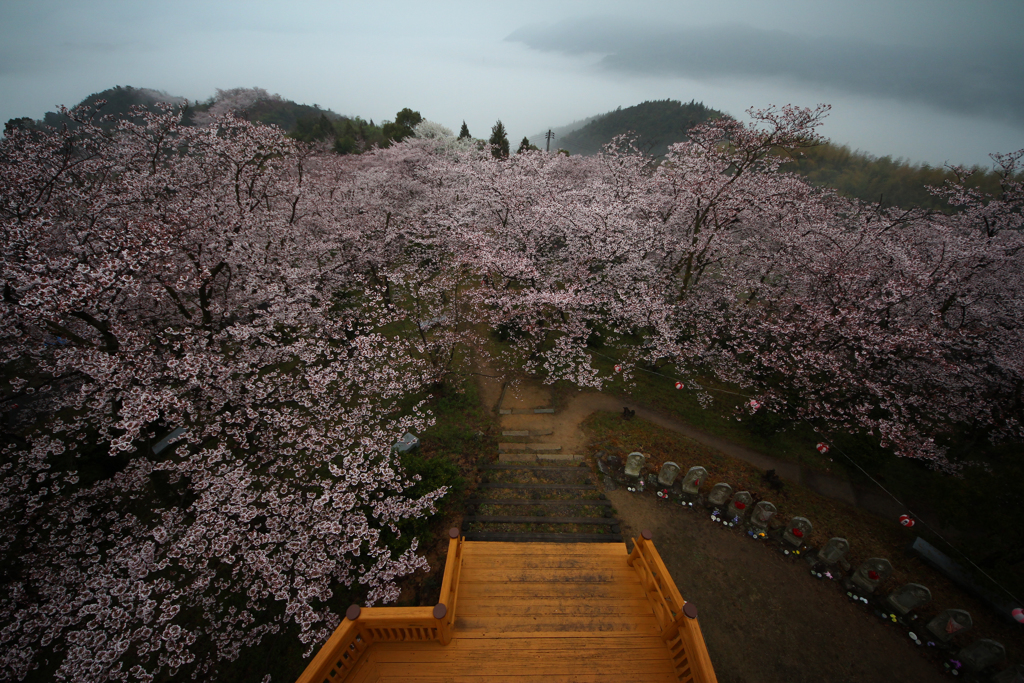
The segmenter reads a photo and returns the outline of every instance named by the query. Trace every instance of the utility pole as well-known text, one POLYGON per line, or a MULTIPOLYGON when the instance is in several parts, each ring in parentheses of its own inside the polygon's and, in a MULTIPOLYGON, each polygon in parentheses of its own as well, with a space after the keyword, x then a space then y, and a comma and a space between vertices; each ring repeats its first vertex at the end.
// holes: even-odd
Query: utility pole
POLYGON ((546 146, 546 152, 550 152, 550 142, 555 136, 555 135, 550 128, 545 135, 546 141, 547 141, 546 146))

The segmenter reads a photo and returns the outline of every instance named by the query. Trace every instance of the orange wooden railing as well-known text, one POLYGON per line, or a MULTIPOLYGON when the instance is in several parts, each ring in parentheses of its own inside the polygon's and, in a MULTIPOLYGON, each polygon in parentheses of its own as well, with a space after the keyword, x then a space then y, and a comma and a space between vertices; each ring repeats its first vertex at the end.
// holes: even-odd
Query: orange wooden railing
POLYGON ((696 607, 683 599, 663 562, 652 541, 650 532, 643 531, 640 537, 634 539, 634 548, 626 560, 637 572, 662 630, 662 637, 670 650, 678 680, 684 683, 718 683, 698 621, 696 607))
POLYGON ((439 601, 435 607, 388 607, 364 608, 354 605, 349 608, 343 621, 306 668, 296 683, 341 683, 357 665, 369 646, 374 642, 419 641, 438 641, 446 645, 451 641, 462 561, 463 540, 457 528, 449 531, 450 541, 439 601))

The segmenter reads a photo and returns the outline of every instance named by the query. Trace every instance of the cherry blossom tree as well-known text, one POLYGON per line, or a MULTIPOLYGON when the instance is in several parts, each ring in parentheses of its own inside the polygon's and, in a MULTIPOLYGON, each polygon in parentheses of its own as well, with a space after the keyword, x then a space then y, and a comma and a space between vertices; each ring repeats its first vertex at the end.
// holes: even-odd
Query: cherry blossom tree
POLYGON ((1004 179, 1001 196, 986 197, 960 183, 934 190, 959 210, 950 216, 869 206, 812 188, 785 170, 783 155, 820 141, 815 131, 828 107, 751 111, 752 124, 722 118, 699 126, 658 165, 620 138, 595 158, 527 152, 501 159, 426 121, 411 139, 357 156, 340 156, 224 114, 202 128, 182 126, 179 113, 147 114, 104 131, 76 111, 76 130, 10 131, 0 146, 0 265, 4 281, 0 328, 5 429, 0 461, 0 505, 9 523, 0 531, 2 677, 20 679, 49 659, 57 680, 141 680, 186 673, 197 677, 292 622, 312 648, 338 623, 335 589, 361 583, 371 603, 393 600, 396 578, 426 566, 415 539, 401 538, 403 520, 431 513, 445 489, 410 495, 413 482, 392 456, 391 445, 402 432, 430 424, 422 398, 464 368, 457 360, 489 328, 508 340, 502 365, 599 389, 607 380, 589 352, 597 341, 618 358, 628 379, 639 365, 668 367, 705 400, 699 377, 738 385, 767 409, 826 428, 871 433, 897 453, 953 470, 941 447, 941 433, 965 423, 1020 440, 1024 367, 1021 152, 997 157, 1004 179), (184 429, 167 449, 153 446, 174 428, 184 429))
MULTIPOLYGON (((1020 438, 1020 288, 998 285, 1020 280, 1019 186, 1013 183, 1016 156, 999 157, 1007 179, 1002 199, 980 197, 959 185, 943 191, 964 210, 953 218, 916 211, 885 211, 817 190, 782 169, 781 149, 794 152, 821 139, 813 132, 828 109, 783 108, 751 111, 752 125, 721 119, 698 127, 654 170, 621 143, 592 158, 523 155, 496 165, 481 157, 471 174, 455 167, 476 185, 456 222, 467 227, 463 237, 485 274, 480 303, 495 324, 511 332, 518 361, 543 372, 548 380, 568 379, 589 387, 604 383, 585 348, 596 335, 622 359, 627 377, 634 365, 670 364, 685 378, 707 376, 743 387, 769 408, 793 418, 817 420, 823 428, 869 432, 900 455, 926 459, 950 469, 935 435, 964 423, 992 427, 993 433, 1020 438)), ((683 384, 711 397, 689 378, 683 384)))
POLYGON ((327 224, 343 201, 322 186, 336 160, 305 153, 276 130, 227 117, 204 129, 181 126, 179 114, 137 112, 144 124, 121 122, 108 134, 84 120, 75 131, 13 132, 0 144, 3 296, 0 339, 7 380, 0 501, 7 524, 0 534, 6 574, 0 601, 3 678, 21 678, 47 658, 59 680, 146 680, 187 671, 197 676, 293 621, 312 647, 341 620, 331 599, 338 585, 363 584, 371 603, 396 599, 395 578, 426 566, 415 539, 397 542, 402 520, 431 512, 444 488, 413 499, 404 493, 412 483, 393 458, 390 446, 403 431, 429 423, 421 405, 408 401, 435 376, 410 341, 386 331, 405 316, 383 304, 387 293, 342 263, 351 262, 352 236, 327 224), (171 447, 154 454, 153 441, 174 426, 187 429, 171 447))

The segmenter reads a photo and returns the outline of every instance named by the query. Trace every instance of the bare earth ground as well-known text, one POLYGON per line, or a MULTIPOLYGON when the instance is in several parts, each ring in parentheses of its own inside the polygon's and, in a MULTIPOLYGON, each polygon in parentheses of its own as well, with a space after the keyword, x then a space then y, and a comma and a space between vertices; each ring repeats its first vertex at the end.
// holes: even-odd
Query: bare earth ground
POLYGON ((933 681, 943 678, 935 664, 920 654, 918 646, 866 610, 850 602, 835 586, 810 578, 807 562, 782 556, 774 548, 717 525, 701 511, 689 510, 645 496, 636 496, 620 489, 607 494, 617 509, 624 536, 636 537, 642 528, 652 530, 655 545, 685 599, 698 606, 698 618, 720 683, 860 683, 894 681, 911 683, 933 681))
MULTIPOLYGON (((684 597, 698 606, 700 623, 720 683, 872 683, 884 681, 923 682, 943 679, 942 670, 898 630, 848 599, 836 586, 811 578, 805 561, 784 556, 772 547, 716 525, 704 513, 619 490, 608 492, 622 524, 623 536, 634 537, 643 529, 651 530, 657 548, 684 597)), ((622 400, 589 391, 576 396, 545 424, 554 426, 550 441, 563 444, 563 452, 586 453, 587 437, 579 425, 596 410, 621 410, 622 400)), ((531 383, 508 386, 502 408, 531 408, 550 404, 551 396, 544 387, 531 383)), ((487 406, 495 406, 501 394, 501 380, 480 377, 481 398, 487 406)), ((750 462, 761 455, 712 436, 716 443, 707 443, 730 455, 750 462)), ((531 415, 502 415, 502 429, 524 428, 531 415)), ((638 415, 658 423, 666 420, 639 408, 638 415)), ((780 476, 799 480, 798 465, 792 473, 779 468, 780 476)), ((692 436, 706 443, 707 436, 693 430, 692 436)), ((673 430, 686 429, 685 425, 672 424, 673 430)))

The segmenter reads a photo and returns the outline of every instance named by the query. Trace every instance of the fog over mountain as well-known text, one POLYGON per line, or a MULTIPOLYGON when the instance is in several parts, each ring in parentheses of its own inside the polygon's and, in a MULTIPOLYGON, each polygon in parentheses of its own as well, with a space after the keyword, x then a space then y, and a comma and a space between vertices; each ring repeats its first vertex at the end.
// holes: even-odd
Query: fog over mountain
POLYGON ((833 140, 867 152, 932 163, 989 163, 988 153, 1024 149, 1024 50, 1021 46, 1024 5, 1020 0, 774 0, 724 0, 714 3, 660 0, 528 0, 506 5, 445 0, 428 3, 396 0, 385 6, 322 0, 143 3, 120 0, 0 0, 0 123, 20 116, 37 117, 117 84, 144 86, 202 101, 221 89, 257 86, 293 100, 381 122, 407 106, 456 131, 464 119, 473 135, 485 137, 500 118, 513 139, 648 100, 699 101, 742 120, 748 108, 791 103, 804 107, 828 102, 834 107, 821 132, 833 140))
POLYGON ((761 28, 738 23, 699 27, 654 25, 612 17, 589 17, 566 20, 549 26, 533 25, 516 30, 506 38, 537 49, 575 55, 593 53, 603 55, 598 64, 603 69, 647 76, 674 76, 702 79, 752 78, 795 82, 803 86, 828 88, 854 94, 918 103, 960 114, 980 114, 1021 127, 1024 121, 1024 51, 1019 43, 937 43, 925 46, 876 42, 866 38, 840 38, 761 28))

